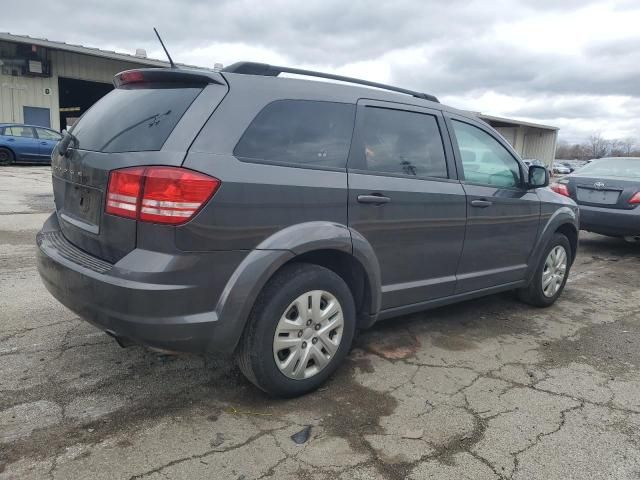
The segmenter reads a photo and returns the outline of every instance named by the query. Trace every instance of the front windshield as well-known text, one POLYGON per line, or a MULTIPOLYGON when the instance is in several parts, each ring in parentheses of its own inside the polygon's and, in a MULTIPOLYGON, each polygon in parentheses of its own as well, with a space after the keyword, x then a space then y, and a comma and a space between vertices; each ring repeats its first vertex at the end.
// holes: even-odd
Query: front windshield
POLYGON ((640 158, 604 158, 593 162, 583 167, 579 171, 579 175, 598 176, 605 176, 627 178, 640 178, 640 158))

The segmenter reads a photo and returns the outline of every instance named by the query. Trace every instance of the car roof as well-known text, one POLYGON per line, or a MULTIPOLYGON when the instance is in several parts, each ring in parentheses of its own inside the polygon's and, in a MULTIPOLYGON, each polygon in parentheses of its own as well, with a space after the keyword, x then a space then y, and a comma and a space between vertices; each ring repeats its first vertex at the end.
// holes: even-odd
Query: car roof
POLYGON ((0 127, 18 126, 23 127, 40 128, 52 131, 56 133, 60 133, 55 130, 49 127, 45 127, 40 125, 35 125, 16 123, 0 123, 0 127))

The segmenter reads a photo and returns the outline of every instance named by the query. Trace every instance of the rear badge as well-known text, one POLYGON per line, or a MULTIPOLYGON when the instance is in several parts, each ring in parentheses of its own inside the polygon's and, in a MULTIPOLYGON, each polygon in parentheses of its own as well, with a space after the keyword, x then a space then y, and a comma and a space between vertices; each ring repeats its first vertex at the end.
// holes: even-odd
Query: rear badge
POLYGON ((594 188, 601 190, 602 189, 606 186, 605 185, 603 182, 597 182, 593 184, 594 188))

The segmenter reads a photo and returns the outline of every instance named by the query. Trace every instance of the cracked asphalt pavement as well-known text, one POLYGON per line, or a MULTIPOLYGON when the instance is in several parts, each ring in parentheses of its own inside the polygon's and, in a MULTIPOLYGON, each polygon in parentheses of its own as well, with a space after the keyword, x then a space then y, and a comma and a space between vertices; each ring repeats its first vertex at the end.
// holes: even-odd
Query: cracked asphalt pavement
POLYGON ((247 383, 230 360, 195 356, 163 357, 139 347, 123 348, 56 302, 41 285, 35 266, 35 234, 53 207, 48 167, 9 167, 0 169, 0 479, 337 479, 639 479, 640 469, 640 246, 582 233, 579 256, 560 302, 546 310, 521 305, 512 294, 503 294, 384 322, 360 336, 344 367, 320 390, 302 398, 286 401, 269 398, 247 383), (298 446, 290 437, 310 424, 310 439, 298 446))

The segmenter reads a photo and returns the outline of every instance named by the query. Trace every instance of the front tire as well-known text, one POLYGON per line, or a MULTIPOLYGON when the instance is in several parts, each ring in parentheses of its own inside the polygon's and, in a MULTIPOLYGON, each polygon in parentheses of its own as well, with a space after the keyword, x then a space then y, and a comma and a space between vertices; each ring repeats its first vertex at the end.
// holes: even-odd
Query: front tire
POLYGON ((316 390, 335 371, 348 353, 352 343, 356 324, 355 304, 349 288, 341 277, 329 269, 314 264, 296 263, 283 267, 267 284, 259 296, 253 308, 236 357, 241 371, 255 386, 272 395, 283 397, 294 397, 316 390))
POLYGON ((561 294, 566 284, 571 266, 572 252, 570 243, 568 239, 565 235, 559 233, 555 233, 546 248, 541 258, 540 263, 528 287, 518 290, 518 297, 525 303, 538 307, 547 307, 553 304, 561 294))
POLYGON ((14 162, 15 158, 13 154, 9 149, 0 147, 0 165, 7 166, 5 165, 10 165, 14 162))

